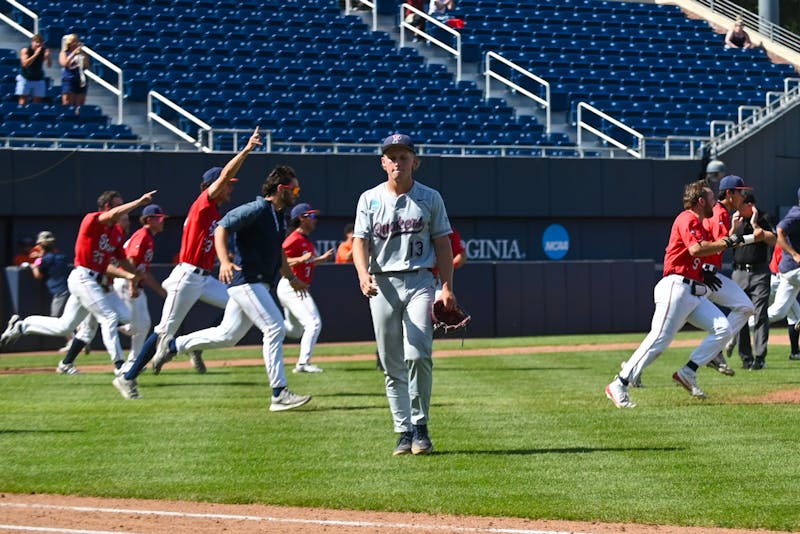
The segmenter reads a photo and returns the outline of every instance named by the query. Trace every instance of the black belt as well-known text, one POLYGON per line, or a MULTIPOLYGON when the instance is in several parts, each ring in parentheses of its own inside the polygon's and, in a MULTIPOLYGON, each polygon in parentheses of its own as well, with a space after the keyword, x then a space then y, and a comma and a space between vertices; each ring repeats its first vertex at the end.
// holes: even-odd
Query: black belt
POLYGON ((85 273, 99 282, 101 281, 103 274, 89 269, 87 268, 83 268, 85 273))
POLYGON ((692 295, 699 296, 703 296, 709 293, 710 291, 706 285, 701 282, 687 278, 688 277, 682 277, 682 282, 690 286, 692 295))
POLYGON ((766 262, 762 263, 753 264, 743 263, 733 263, 733 270, 739 270, 749 272, 751 273, 754 272, 767 269, 767 263, 766 262))
POLYGON ((202 269, 200 268, 195 268, 192 272, 196 274, 199 274, 203 276, 209 276, 211 273, 211 271, 202 269))

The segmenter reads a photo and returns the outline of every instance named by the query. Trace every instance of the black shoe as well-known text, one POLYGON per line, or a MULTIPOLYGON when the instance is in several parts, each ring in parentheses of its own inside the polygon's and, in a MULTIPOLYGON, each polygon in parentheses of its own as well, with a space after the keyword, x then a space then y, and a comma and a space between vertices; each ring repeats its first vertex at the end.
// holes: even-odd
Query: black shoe
POLYGON ((414 455, 425 454, 430 454, 433 450, 433 446, 428 434, 427 425, 413 425, 413 437, 411 451, 414 455))
POLYGON ((789 359, 792 360, 800 360, 800 353, 792 353, 789 355, 789 359))
POLYGON ((750 368, 751 371, 755 371, 764 369, 766 366, 765 359, 763 358, 756 358, 750 368))
POLYGON ((747 357, 749 358, 742 358, 742 369, 751 369, 753 365, 755 359, 747 357))
POLYGON ((408 454, 412 452, 413 433, 409 431, 400 433, 396 448, 393 452, 393 456, 396 456, 408 454))

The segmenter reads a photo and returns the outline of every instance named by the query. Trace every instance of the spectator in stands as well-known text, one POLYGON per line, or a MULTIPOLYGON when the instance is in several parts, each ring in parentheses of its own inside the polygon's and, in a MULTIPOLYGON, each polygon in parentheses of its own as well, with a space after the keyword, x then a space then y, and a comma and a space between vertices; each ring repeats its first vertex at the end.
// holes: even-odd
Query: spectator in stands
POLYGON ((335 263, 353 263, 352 252, 354 224, 349 222, 344 228, 345 241, 344 241, 338 246, 336 254, 335 263))
POLYGON ((36 244, 40 250, 30 253, 34 260, 31 267, 33 276, 38 280, 43 280, 52 298, 50 316, 59 318, 63 312, 65 304, 69 296, 67 280, 71 268, 67 257, 55 247, 56 239, 53 233, 49 231, 41 231, 37 237, 36 244))
MULTIPOLYGON (((425 31, 425 19, 420 15, 406 8, 405 15, 405 22, 422 31, 425 31)), ((408 0, 407 3, 421 12, 425 12, 424 0, 408 0)), ((414 41, 419 41, 420 39, 416 33, 412 36, 414 41)))
POLYGON ((753 47, 753 45, 748 34, 744 29, 744 24, 741 18, 737 18, 732 29, 726 34, 725 43, 726 48, 748 49, 753 47))
POLYGON ((62 47, 59 56, 59 64, 63 67, 62 76, 62 104, 75 106, 75 113, 78 114, 81 106, 85 103, 87 88, 87 80, 85 72, 91 65, 90 59, 83 49, 83 45, 80 41, 77 34, 68 34, 62 40, 62 47))
POLYGON ((455 8, 455 0, 431 0, 429 10, 429 14, 440 22, 445 23, 452 17, 452 13, 455 8))
POLYGON ((27 237, 20 238, 17 242, 18 250, 13 259, 13 265, 24 268, 28 268, 33 260, 30 256, 32 250, 35 244, 33 238, 25 236, 27 237))
POLYGON ((34 103, 40 103, 46 94, 46 85, 43 64, 46 64, 48 68, 52 66, 50 52, 40 34, 33 34, 31 41, 31 46, 20 50, 21 73, 17 75, 15 93, 18 98, 19 105, 26 105, 30 97, 34 103))

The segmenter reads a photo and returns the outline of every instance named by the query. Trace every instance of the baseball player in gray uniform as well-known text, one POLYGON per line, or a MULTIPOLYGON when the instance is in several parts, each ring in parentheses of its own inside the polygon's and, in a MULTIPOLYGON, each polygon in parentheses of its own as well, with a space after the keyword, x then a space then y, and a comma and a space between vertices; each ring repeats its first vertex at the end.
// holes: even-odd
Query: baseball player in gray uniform
POLYGON ((400 435, 393 455, 430 454, 434 449, 428 433, 429 412, 432 384, 432 329, 431 311, 436 283, 431 269, 437 266, 442 284, 441 300, 450 311, 457 305, 452 285, 453 273, 453 257, 449 237, 451 228, 443 200, 438 192, 414 180, 412 174, 420 165, 411 137, 395 133, 385 139, 382 146, 381 165, 388 177, 385 182, 361 194, 357 207, 354 232, 353 257, 362 293, 368 297, 379 354, 384 370, 386 391, 395 431, 400 435))

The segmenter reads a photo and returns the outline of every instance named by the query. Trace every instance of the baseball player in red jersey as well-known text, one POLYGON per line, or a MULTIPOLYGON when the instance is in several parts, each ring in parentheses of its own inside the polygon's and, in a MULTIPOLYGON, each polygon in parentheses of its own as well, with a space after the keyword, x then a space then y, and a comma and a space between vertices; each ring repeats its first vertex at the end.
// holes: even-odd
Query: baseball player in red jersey
MULTIPOLYGON (((800 303, 795 299, 791 304, 787 313, 786 318, 788 325, 788 333, 790 344, 790 354, 789 359, 794 360, 800 360, 800 333, 797 325, 800 324, 800 303)), ((771 272, 770 289, 770 297, 769 302, 771 306, 774 303, 776 292, 780 284, 781 275, 779 267, 783 253, 783 250, 779 244, 776 244, 773 250, 772 257, 769 266, 771 272)))
MULTIPOLYGON (((167 342, 175 336, 182 322, 193 305, 199 300, 224 309, 229 298, 226 285, 211 274, 216 256, 214 245, 214 232, 220 218, 219 205, 229 202, 236 180, 235 175, 250 152, 256 147, 262 145, 257 127, 244 149, 227 163, 224 168, 214 167, 204 173, 201 184, 201 192, 190 208, 184 224, 178 263, 169 276, 162 284, 167 293, 163 307, 161 321, 154 329, 154 333, 148 337, 130 369, 113 381, 114 385, 126 399, 139 399, 136 378, 152 358, 154 373, 159 373, 164 363, 170 359, 167 342)), ((202 372, 205 368, 201 361, 194 360, 195 367, 202 372)))
MULTIPOLYGON (((753 188, 745 186, 743 179, 737 176, 730 175, 722 178, 719 185, 718 201, 714 206, 712 216, 704 221, 704 226, 710 233, 713 241, 733 234, 730 210, 740 210, 744 197, 744 192, 753 188)), ((727 317, 733 333, 737 334, 746 325, 748 320, 754 314, 754 307, 751 300, 738 284, 728 277, 719 273, 718 277, 722 282, 722 287, 711 292, 708 296, 709 300, 730 310, 727 317)), ((735 372, 729 365, 721 351, 707 364, 721 373, 732 377, 735 372)), ((763 240, 764 234, 762 229, 756 227, 753 234, 744 237, 744 242, 748 244, 763 240)), ((706 257, 706 263, 715 265, 719 271, 722 266, 722 252, 706 257)), ((736 224, 737 228, 741 226, 742 221, 737 219, 736 224)))
MULTIPOLYGON (((73 331, 88 314, 92 314, 100 324, 104 345, 114 360, 124 359, 117 332, 118 316, 108 301, 106 292, 100 284, 112 256, 119 258, 121 268, 118 273, 135 282, 141 277, 124 257, 118 235, 113 230, 113 225, 122 215, 151 202, 156 190, 143 195, 135 201, 124 204, 118 192, 110 191, 103 193, 97 203, 108 208, 101 211, 91 212, 84 217, 76 239, 74 267, 68 278, 70 294, 63 313, 60 317, 30 316, 21 321, 17 315, 12 316, 5 331, 0 338, 0 347, 4 347, 18 339, 21 335, 34 334, 54 336, 64 336, 73 331)), ((64 374, 73 374, 65 370, 64 374)))
MULTIPOLYGON (((276 293, 284 311, 286 336, 294 339, 301 338, 299 360, 292 372, 319 373, 323 370, 309 361, 321 330, 322 323, 319 311, 308 289, 298 293, 291 285, 288 279, 282 277, 278 283, 276 293)), ((291 224, 296 228, 286 238, 282 244, 289 266, 296 277, 310 286, 316 264, 332 260, 334 250, 330 249, 321 255, 317 255, 314 245, 309 236, 316 229, 318 213, 309 203, 300 203, 291 210, 291 224)))
POLYGON ((704 181, 698 181, 686 185, 683 202, 685 210, 678 215, 673 224, 664 258, 664 276, 654 288, 655 309, 650 331, 639 347, 625 363, 619 374, 605 389, 606 396, 619 408, 632 408, 636 406, 629 398, 628 387, 669 345, 676 334, 687 321, 710 333, 692 353, 686 365, 673 374, 673 379, 697 398, 705 398, 705 393, 697 386, 696 373, 698 367, 704 365, 720 352, 732 334, 730 324, 722 312, 705 297, 712 291, 708 284, 715 286, 719 283, 715 267, 704 263, 704 258, 740 243, 733 237, 727 236, 713 242, 702 222, 713 215, 714 194, 704 181))

